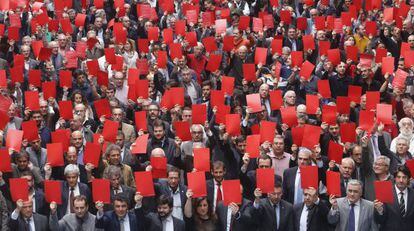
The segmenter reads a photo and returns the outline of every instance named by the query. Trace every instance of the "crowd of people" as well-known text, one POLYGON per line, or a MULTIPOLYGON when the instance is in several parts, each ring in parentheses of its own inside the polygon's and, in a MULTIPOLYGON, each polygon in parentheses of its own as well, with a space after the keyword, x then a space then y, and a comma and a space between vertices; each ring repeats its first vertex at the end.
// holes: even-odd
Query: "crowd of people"
POLYGON ((148 0, 0 0, 0 231, 93 230, 122 231, 314 231, 332 230, 339 231, 414 231, 414 195, 412 179, 414 172, 414 86, 414 0, 406 0, 148 0))

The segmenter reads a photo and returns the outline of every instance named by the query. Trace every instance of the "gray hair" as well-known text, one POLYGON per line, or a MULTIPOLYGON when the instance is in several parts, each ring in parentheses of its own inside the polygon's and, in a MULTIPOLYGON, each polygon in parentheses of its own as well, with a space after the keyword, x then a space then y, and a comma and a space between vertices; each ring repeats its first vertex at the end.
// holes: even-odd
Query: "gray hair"
POLYGON ((70 164, 66 166, 64 170, 64 174, 65 176, 69 174, 75 174, 79 176, 80 172, 79 167, 77 165, 73 164, 70 164))
POLYGON ((380 156, 374 161, 377 162, 379 160, 383 160, 388 167, 390 166, 390 158, 389 158, 386 156, 380 156))
POLYGON ((354 169, 355 167, 355 162, 352 158, 348 157, 344 158, 343 158, 341 162, 342 165, 345 161, 346 162, 351 163, 354 169))
POLYGON ((308 156, 312 155, 312 151, 309 149, 305 147, 300 147, 298 153, 298 157, 300 153, 304 153, 310 155, 308 156))
POLYGON ((347 190, 350 185, 356 186, 356 185, 361 187, 361 191, 363 187, 363 183, 361 181, 354 179, 352 179, 348 181, 347 188, 347 190))
POLYGON ((412 119, 408 118, 409 117, 405 117, 401 119, 398 123, 399 128, 402 128, 403 126, 403 122, 410 122, 412 127, 413 127, 413 123, 412 119))
MULTIPOLYGON (((123 180, 122 175, 121 168, 118 166, 113 165, 109 165, 104 171, 103 176, 103 178, 107 179, 111 179, 111 178, 119 176, 121 181, 122 178, 123 180)), ((122 181, 121 183, 123 183, 122 181)))
POLYGON ((114 144, 110 144, 107 148, 105 154, 106 157, 108 157, 110 153, 111 152, 115 150, 120 152, 118 153, 121 153, 121 149, 118 145, 114 144))

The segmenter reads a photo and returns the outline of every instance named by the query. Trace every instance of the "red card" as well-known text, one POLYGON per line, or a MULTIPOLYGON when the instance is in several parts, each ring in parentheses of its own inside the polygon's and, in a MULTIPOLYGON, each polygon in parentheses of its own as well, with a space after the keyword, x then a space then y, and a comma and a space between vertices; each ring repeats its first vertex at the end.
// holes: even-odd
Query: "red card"
POLYGON ((222 59, 222 55, 212 54, 210 54, 209 60, 206 67, 206 70, 213 72, 217 71, 220 67, 222 59))
POLYGON ((345 49, 347 55, 347 59, 351 59, 352 61, 357 62, 358 60, 358 48, 355 46, 346 46, 345 49))
POLYGON ((235 46, 234 43, 234 36, 225 36, 223 39, 223 50, 229 52, 233 50, 235 46))
POLYGON ((73 118, 73 112, 72 101, 60 101, 58 102, 59 108, 59 113, 60 117, 61 117, 66 120, 69 120, 73 118))
POLYGON ((157 64, 159 68, 166 68, 167 66, 167 55, 166 51, 158 51, 157 54, 157 64))
POLYGON ((256 81, 256 72, 255 65, 250 63, 243 63, 243 67, 242 65, 243 71, 243 76, 245 80, 250 81, 256 81))
POLYGON ((46 145, 47 149, 47 162, 53 167, 64 166, 64 161, 63 144, 61 143, 50 143, 46 145))
POLYGON ((255 158, 259 157, 260 153, 259 146, 260 148, 260 142, 261 136, 259 135, 248 135, 246 138, 246 148, 245 152, 248 153, 250 158, 255 158))
POLYGON ((392 115, 392 105, 390 104, 377 104, 376 107, 376 116, 377 120, 387 125, 391 125, 393 124, 392 115))
POLYGON ((41 87, 41 70, 32 69, 30 70, 29 71, 29 84, 30 84, 37 87, 41 87))
POLYGON ((314 19, 314 23, 316 31, 317 30, 324 30, 325 28, 325 16, 317 16, 314 19))
POLYGON ((20 38, 19 33, 19 28, 17 27, 9 27, 8 30, 8 38, 11 40, 19 41, 20 38))
POLYGON ((138 131, 140 130, 147 131, 147 124, 146 115, 146 111, 136 111, 135 114, 135 122, 136 130, 138 131))
POLYGON ((173 32, 172 28, 166 28, 162 30, 162 34, 163 40, 165 44, 169 44, 173 43, 173 32))
POLYGON ((225 206, 227 206, 231 203, 241 204, 242 200, 241 189, 240 184, 240 180, 236 179, 238 180, 225 180, 222 182, 223 194, 223 202, 225 206))
POLYGON ((307 148, 312 149, 316 146, 315 145, 319 144, 320 135, 321 133, 321 129, 319 126, 315 126, 306 124, 304 127, 302 143, 302 146, 307 148))
POLYGON ((32 44, 31 44, 33 51, 33 55, 34 53, 35 57, 39 57, 41 49, 42 47, 43 49, 43 41, 41 41, 35 40, 37 41, 32 41, 32 44))
POLYGON ((60 19, 59 21, 61 25, 62 31, 66 34, 71 34, 73 33, 73 29, 71 23, 69 19, 60 19))
POLYGON ((367 91, 366 94, 366 110, 375 110, 378 103, 380 103, 380 92, 376 91, 367 91))
POLYGON ((319 51, 320 55, 327 55, 328 53, 329 47, 330 49, 331 43, 328 41, 319 41, 319 51))
POLYGON ((246 16, 242 15, 241 17, 240 15, 238 29, 241 30, 245 30, 250 27, 250 16, 246 16))
POLYGON ((349 97, 345 96, 338 96, 336 100, 337 108, 337 110, 339 114, 345 114, 349 115, 350 113, 350 102, 351 102, 349 97))
POLYGON ((319 107, 319 99, 317 95, 311 95, 307 94, 306 97, 306 113, 309 114, 316 114, 317 110, 319 107))
POLYGON ((147 39, 138 39, 138 51, 141 52, 148 53, 149 51, 149 40, 147 39))
POLYGON ((362 87, 358 86, 350 85, 348 87, 348 97, 350 98, 351 102, 359 103, 362 93, 362 87))
POLYGON ((86 18, 86 15, 84 14, 79 13, 76 15, 75 22, 75 26, 79 28, 80 27, 84 27, 86 18))
POLYGON ((331 171, 327 171, 326 174, 327 187, 328 195, 334 195, 338 197, 341 197, 342 193, 341 195, 340 177, 340 173, 338 172, 331 171))
POLYGON ((281 10, 280 13, 280 17, 281 21, 282 21, 287 24, 290 24, 291 22, 291 12, 288 10, 281 10))
POLYGON ((92 191, 93 201, 95 202, 99 201, 104 203, 105 204, 109 204, 111 203, 110 198, 110 181, 107 179, 100 179, 96 178, 92 180, 92 191))
POLYGON ((237 136, 241 134, 241 122, 240 115, 238 114, 229 114, 225 116, 226 125, 226 132, 231 136, 237 136))
POLYGON ((99 144, 97 144, 88 142, 85 144, 83 161, 85 165, 88 163, 92 164, 96 167, 99 166, 99 161, 101 154, 101 148, 99 144))
POLYGON ((44 99, 55 98, 56 98, 56 82, 52 81, 54 82, 50 81, 52 82, 45 82, 42 84, 43 94, 44 99))
POLYGON ((328 123, 330 125, 335 125, 336 123, 336 118, 337 110, 336 106, 323 105, 322 110, 322 121, 328 123))
POLYGON ((106 62, 110 63, 108 64, 114 64, 112 65, 116 64, 116 60, 115 49, 113 48, 105 48, 104 50, 106 62))
POLYGON ((316 166, 302 166, 300 167, 301 179, 301 187, 304 189, 308 189, 306 188, 312 187, 316 189, 318 188, 318 167, 316 166))
POLYGON ((173 124, 174 127, 176 132, 176 136, 180 138, 183 141, 189 141, 193 138, 191 138, 190 130, 190 126, 188 122, 189 121, 175 121, 173 124))
POLYGON ((68 149, 70 142, 70 130, 59 129, 54 132, 51 132, 52 142, 53 143, 62 143, 63 147, 63 151, 64 149, 65 151, 68 149))
POLYGON ((317 84, 318 90, 318 91, 322 96, 324 98, 331 98, 331 94, 329 80, 318 80, 317 84))
POLYGON ((61 185, 61 181, 53 180, 45 180, 44 183, 45 200, 49 203, 54 202, 58 204, 62 204, 62 196, 61 185))
MULTIPOLYGON (((89 48, 89 44, 86 42, 82 41, 78 41, 76 44, 76 53, 79 58, 83 58, 82 59, 86 57, 86 51, 88 48, 91 49, 93 48, 89 48)), ((95 45, 94 43, 92 47, 95 45)), ((98 41, 96 40, 95 40, 96 42, 98 41)))
POLYGON ((105 141, 107 141, 115 143, 116 139, 116 137, 118 130, 119 126, 119 122, 109 120, 105 120, 104 127, 103 126, 102 136, 104 137, 105 141))
POLYGON ((411 173, 411 175, 414 175, 414 160, 410 159, 411 160, 406 160, 406 164, 405 164, 409 169, 411 173))
POLYGON ((340 57, 340 53, 339 49, 329 49, 327 55, 330 62, 331 60, 331 63, 335 66, 339 64, 341 60, 340 57))
POLYGON ((226 76, 222 76, 221 85, 221 91, 228 95, 233 95, 234 85, 235 78, 233 77, 226 76))
POLYGON ((291 127, 291 132, 292 136, 293 144, 296 144, 298 146, 302 146, 302 143, 304 131, 304 127, 293 127, 292 129, 291 127))
MULTIPOLYGON (((408 73, 400 69, 398 69, 395 73, 395 75, 392 84, 393 87, 401 89, 405 89, 407 76, 408 76, 408 73)), ((391 71, 390 73, 392 73, 391 71)))
POLYGON ((387 57, 387 49, 383 48, 377 48, 375 54, 375 62, 378 63, 382 63, 382 59, 385 57, 387 57))
POLYGON ((351 26, 351 16, 349 12, 341 12, 341 20, 343 25, 347 26, 351 26))
POLYGON ((253 30, 255 32, 259 32, 263 31, 263 20, 260 18, 253 17, 252 31, 253 30))
POLYGON ((202 197, 206 196, 207 194, 206 182, 205 177, 205 172, 189 172, 188 174, 187 172, 188 185, 188 189, 191 189, 193 192, 193 198, 202 197))
POLYGON ((215 90, 211 90, 210 95, 210 103, 212 107, 225 104, 224 103, 224 97, 225 99, 224 93, 223 91, 215 90))
POLYGON ((365 22, 366 30, 366 34, 369 35, 376 36, 377 34, 377 26, 375 21, 367 21, 365 22))
MULTIPOLYGON (((6 70, 0 70, 0 87, 5 88, 7 88, 7 81, 6 74, 6 70)), ((30 73, 29 75, 29 80, 30 78, 30 73)))
POLYGON ((207 106, 204 104, 193 104, 192 107, 192 124, 199 124, 204 125, 207 120, 207 106))
POLYGON ((4 172, 2 173, 8 172, 12 172, 11 163, 11 158, 9 154, 7 149, 0 149, 0 172, 4 172))
POLYGON ((260 122, 260 138, 261 136, 260 142, 262 143, 266 141, 268 141, 271 143, 273 143, 276 131, 276 124, 275 122, 267 121, 264 120, 260 122))
POLYGON ((385 8, 384 11, 384 17, 383 19, 387 22, 392 22, 394 19, 394 8, 385 8))
POLYGON ((155 179, 162 178, 166 178, 167 176, 167 158, 165 157, 151 157, 150 159, 150 163, 152 167, 152 172, 153 178, 157 178, 155 179))
POLYGON ((313 71, 315 67, 315 65, 314 65, 310 62, 309 61, 305 61, 302 66, 299 74, 301 76, 299 77, 303 77, 307 80, 309 80, 313 71))
POLYGON ((40 139, 39 138, 39 134, 37 125, 36 121, 32 120, 28 120, 30 121, 23 121, 21 125, 22 127, 23 134, 23 138, 28 140, 29 142, 40 139))
POLYGON ((293 105, 292 107, 288 107, 280 108, 280 110, 282 118, 282 122, 290 127, 292 127, 297 124, 297 118, 296 109, 293 105))
POLYGON ((32 91, 25 91, 25 106, 29 108, 30 110, 34 111, 38 111, 40 109, 39 100, 39 96, 38 92, 32 91))
POLYGON ((209 52, 210 53, 217 50, 218 49, 217 46, 215 38, 212 36, 208 37, 204 38, 203 37, 202 42, 206 50, 206 52, 209 52))
POLYGON ((315 49, 315 41, 312 35, 305 35, 302 37, 304 48, 305 52, 306 51, 310 49, 313 50, 315 49))
POLYGON ((113 30, 113 34, 115 39, 115 43, 118 44, 125 44, 126 42, 127 36, 127 32, 125 28, 124 28, 122 23, 114 23, 113 30))
POLYGON ((201 13, 202 15, 202 21, 203 27, 209 27, 213 25, 213 21, 215 20, 214 12, 203 12, 201 13))
POLYGON ((393 190, 393 185, 391 181, 376 181, 374 182, 375 194, 375 198, 383 203, 394 203, 393 190))
POLYGON ((307 28, 307 18, 303 17, 300 17, 296 18, 297 29, 298 28, 300 30, 306 30, 307 28))
POLYGON ((267 53, 268 49, 266 48, 260 47, 256 47, 255 54, 255 64, 259 64, 260 63, 264 65, 266 64, 267 53))
POLYGON ((338 164, 340 164, 342 160, 343 156, 343 147, 342 145, 337 143, 330 140, 329 142, 328 155, 329 160, 333 160, 338 164))
POLYGON ((258 94, 248 94, 250 95, 246 95, 247 106, 251 108, 251 112, 254 113, 256 113, 262 111, 261 101, 260 99, 260 95, 258 94))
POLYGON ((219 33, 220 34, 225 32, 227 27, 227 23, 226 19, 219 19, 215 20, 215 27, 216 33, 219 33))
POLYGON ((256 188, 260 188, 263 193, 269 193, 274 192, 274 183, 275 185, 274 176, 274 170, 273 168, 263 169, 258 169, 260 168, 256 169, 256 188))
POLYGON ((159 39, 159 28, 157 27, 149 27, 147 32, 148 34, 148 40, 153 41, 158 41, 159 39))
POLYGON ((137 98, 142 97, 140 98, 146 99, 148 98, 148 94, 149 82, 147 79, 142 79, 144 80, 137 79, 135 82, 135 94, 137 98))
POLYGON ((355 123, 341 123, 340 126, 340 134, 341 140, 343 143, 348 142, 352 143, 356 142, 356 135, 355 131, 356 127, 355 123))
POLYGON ((264 16, 263 14, 263 18, 262 16, 264 26, 266 26, 268 28, 273 29, 274 27, 274 20, 273 15, 269 14, 265 14, 264 16))
POLYGON ((99 118, 102 116, 107 116, 112 114, 111 111, 109 103, 110 102, 106 99, 102 99, 94 101, 94 106, 97 114, 99 118))
POLYGON ((365 110, 361 110, 359 116, 359 127, 364 130, 367 131, 371 131, 372 128, 374 124, 375 120, 375 113, 372 111, 365 110))
POLYGON ((394 57, 383 57, 382 60, 382 74, 385 75, 387 73, 392 74, 394 71, 394 57))
POLYGON ((200 171, 209 172, 210 170, 210 149, 208 148, 195 148, 193 149, 194 161, 194 168, 198 170, 196 171, 200 171))
POLYGON ((301 67, 303 63, 303 52, 301 51, 292 51, 291 54, 291 58, 292 64, 291 62, 291 67, 296 67, 294 66, 301 67))
POLYGON ((136 186, 136 191, 140 193, 143 197, 153 196, 155 195, 155 191, 154 189, 152 173, 149 171, 142 171, 140 172, 136 172, 134 173, 136 186))
POLYGON ((27 201, 29 199, 28 196, 28 191, 29 187, 28 184, 28 180, 25 178, 10 178, 9 181, 10 191, 12 199, 12 201, 16 202, 17 200, 22 199, 23 201, 27 201))
POLYGON ((271 43, 271 47, 272 55, 275 55, 273 54, 278 53, 280 56, 282 53, 282 46, 283 40, 281 39, 273 39, 271 43))
POLYGON ((144 134, 144 135, 138 137, 132 145, 131 154, 146 154, 147 152, 147 145, 149 136, 148 134, 144 134))

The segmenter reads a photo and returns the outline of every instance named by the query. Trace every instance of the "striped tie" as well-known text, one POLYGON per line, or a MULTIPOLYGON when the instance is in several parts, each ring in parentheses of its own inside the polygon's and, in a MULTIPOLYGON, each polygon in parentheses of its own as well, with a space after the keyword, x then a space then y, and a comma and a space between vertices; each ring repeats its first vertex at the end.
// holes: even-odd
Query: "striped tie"
POLYGON ((401 216, 404 217, 406 212, 405 207, 404 193, 402 192, 400 192, 399 208, 400 210, 401 216))

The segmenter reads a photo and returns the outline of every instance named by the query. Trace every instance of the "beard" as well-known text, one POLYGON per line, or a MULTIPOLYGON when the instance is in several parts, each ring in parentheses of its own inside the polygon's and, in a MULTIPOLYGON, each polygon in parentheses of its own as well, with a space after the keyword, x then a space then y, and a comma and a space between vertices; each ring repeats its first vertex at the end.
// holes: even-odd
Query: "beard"
POLYGON ((406 128, 402 129, 401 130, 400 132, 402 136, 407 137, 411 137, 413 134, 413 130, 411 129, 404 129, 406 128))

